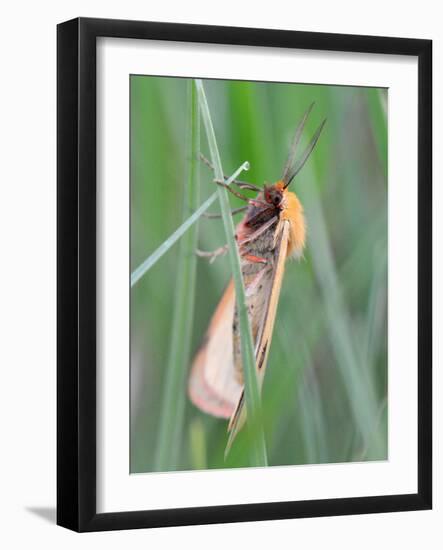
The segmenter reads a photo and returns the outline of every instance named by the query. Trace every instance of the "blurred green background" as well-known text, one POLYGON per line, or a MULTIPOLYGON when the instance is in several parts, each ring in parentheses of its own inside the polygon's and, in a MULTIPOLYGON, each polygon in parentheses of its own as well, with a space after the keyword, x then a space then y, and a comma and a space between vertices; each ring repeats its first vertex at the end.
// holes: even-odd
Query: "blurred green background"
MULTIPOLYGON (((316 101, 304 134, 305 145, 323 118, 328 121, 310 159, 291 186, 304 205, 308 231, 307 245, 303 260, 287 262, 263 392, 263 404, 269 465, 291 465, 387 459, 387 90, 376 88, 208 80, 204 82, 225 173, 230 174, 247 159, 252 168, 240 178, 260 185, 279 179, 296 126, 310 103, 316 101)), ((189 82, 185 79, 131 75, 131 271, 147 257, 181 224, 183 192, 188 170, 187 121, 189 82)), ((159 422, 172 323, 178 250, 178 243, 131 289, 131 472, 154 471, 159 422)), ((226 463, 223 458, 227 421, 204 415, 186 399, 184 414, 177 431, 179 453, 174 469, 181 470, 248 466, 247 445, 240 434, 226 463)), ((196 299, 192 333, 192 356, 197 348, 229 277, 229 261, 226 255, 212 263, 198 258, 196 299)), ((211 250, 225 243, 222 220, 199 219, 199 248, 211 250)), ((215 191, 211 172, 201 165, 201 202, 215 191)), ((202 150, 208 157, 205 132, 201 131, 202 150)), ((232 207, 242 204, 230 195, 232 207)), ((217 212, 217 203, 209 210, 217 212)))

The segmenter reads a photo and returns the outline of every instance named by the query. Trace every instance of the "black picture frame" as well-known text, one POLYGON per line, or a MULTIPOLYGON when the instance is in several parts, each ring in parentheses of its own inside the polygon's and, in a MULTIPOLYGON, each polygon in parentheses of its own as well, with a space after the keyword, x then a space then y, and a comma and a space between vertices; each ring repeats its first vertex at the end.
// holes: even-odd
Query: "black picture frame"
POLYGON ((432 42, 428 40, 228 27, 99 19, 80 18, 58 24, 57 35, 57 195, 57 454, 57 524, 78 531, 91 531, 278 519, 431 509, 432 505, 432 163, 432 42), (112 513, 96 513, 96 506, 96 265, 96 41, 97 37, 109 37, 219 44, 259 46, 349 52, 408 55, 418 57, 418 408, 418 490, 416 494, 236 505, 112 513))

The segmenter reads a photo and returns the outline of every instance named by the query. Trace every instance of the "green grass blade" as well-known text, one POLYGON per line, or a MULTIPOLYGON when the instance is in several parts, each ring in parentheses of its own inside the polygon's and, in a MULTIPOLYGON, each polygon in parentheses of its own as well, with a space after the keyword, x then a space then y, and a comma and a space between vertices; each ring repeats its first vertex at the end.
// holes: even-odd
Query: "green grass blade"
MULTIPOLYGON (((222 217, 229 249, 229 255, 235 290, 239 320, 242 360, 244 375, 248 427, 253 427, 253 437, 251 438, 252 450, 251 460, 255 466, 267 466, 267 455, 264 434, 261 419, 261 406, 260 393, 256 370, 256 365, 252 335, 247 312, 244 284, 241 269, 240 259, 235 239, 235 230, 226 189, 219 186, 218 193, 222 217)), ((202 80, 195 80, 199 97, 200 109, 206 132, 210 152, 216 179, 223 179, 223 171, 211 117, 202 80)))
MULTIPOLYGON (((131 274, 131 287, 133 287, 174 244, 193 226, 202 215, 216 200, 218 196, 217 192, 215 192, 173 233, 143 262, 131 274)), ((249 162, 245 162, 226 180, 226 184, 229 185, 237 178, 242 171, 249 169, 249 162)))
POLYGON ((191 465, 194 470, 203 470, 207 469, 207 461, 206 442, 205 429, 202 420, 200 417, 193 419, 190 425, 190 443, 191 465))
POLYGON ((368 88, 366 92, 369 122, 373 129, 373 134, 378 155, 385 179, 387 179, 388 171, 388 143, 387 120, 387 90, 374 88, 368 88))
POLYGON ((310 250, 313 262, 314 272, 323 294, 324 302, 324 313, 328 322, 327 327, 333 350, 347 390, 350 403, 360 434, 365 445, 373 428, 373 420, 376 416, 376 399, 371 381, 361 363, 355 350, 355 343, 351 337, 352 333, 350 316, 343 299, 342 290, 335 265, 333 254, 322 206, 316 194, 314 185, 311 193, 306 195, 305 208, 310 220, 311 245, 310 250))
MULTIPOLYGON (((197 245, 198 229, 196 224, 182 236, 177 267, 175 300, 170 349, 163 395, 158 438, 156 460, 156 471, 163 471, 176 469, 181 440, 181 435, 184 417, 186 389, 186 374, 189 361, 195 297, 196 263, 195 249, 197 245)), ((190 121, 189 128, 189 174, 183 200, 183 214, 184 220, 194 211, 199 202, 199 169, 197 155, 200 149, 200 116, 197 96, 194 83, 190 80, 189 89, 189 112, 190 121)))

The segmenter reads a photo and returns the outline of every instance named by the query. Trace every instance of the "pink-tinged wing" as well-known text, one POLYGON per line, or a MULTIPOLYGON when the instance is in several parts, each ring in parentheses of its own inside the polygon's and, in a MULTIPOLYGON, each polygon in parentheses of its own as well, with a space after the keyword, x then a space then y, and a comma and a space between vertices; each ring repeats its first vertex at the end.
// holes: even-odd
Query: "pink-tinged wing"
POLYGON ((233 323, 235 300, 234 285, 231 281, 216 309, 203 342, 194 360, 188 384, 188 390, 191 401, 204 412, 218 417, 229 418, 233 414, 242 393, 242 387, 235 377, 233 354, 233 323))

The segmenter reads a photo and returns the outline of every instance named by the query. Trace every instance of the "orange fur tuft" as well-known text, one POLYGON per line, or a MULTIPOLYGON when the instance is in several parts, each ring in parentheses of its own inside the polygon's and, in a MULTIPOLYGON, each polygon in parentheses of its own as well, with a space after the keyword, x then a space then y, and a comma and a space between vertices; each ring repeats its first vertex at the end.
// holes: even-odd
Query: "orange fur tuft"
POLYGON ((286 190, 283 181, 278 181, 274 186, 283 193, 282 211, 279 218, 290 222, 291 231, 289 237, 287 256, 293 255, 297 257, 300 257, 304 249, 306 237, 306 226, 303 209, 301 203, 295 193, 286 190))

